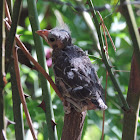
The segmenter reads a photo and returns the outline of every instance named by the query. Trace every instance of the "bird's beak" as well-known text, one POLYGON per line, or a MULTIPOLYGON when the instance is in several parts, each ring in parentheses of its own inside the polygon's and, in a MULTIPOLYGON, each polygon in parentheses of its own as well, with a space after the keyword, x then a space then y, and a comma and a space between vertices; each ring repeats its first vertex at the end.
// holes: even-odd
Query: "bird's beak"
POLYGON ((43 29, 45 30, 39 30, 35 32, 46 40, 48 38, 49 30, 43 29))

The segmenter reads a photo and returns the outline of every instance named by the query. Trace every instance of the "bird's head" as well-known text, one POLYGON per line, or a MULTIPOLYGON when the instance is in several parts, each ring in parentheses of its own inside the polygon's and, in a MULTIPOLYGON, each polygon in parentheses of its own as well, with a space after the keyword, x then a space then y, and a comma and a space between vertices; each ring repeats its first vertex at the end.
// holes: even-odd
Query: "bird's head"
POLYGON ((44 39, 45 39, 46 42, 54 49, 58 48, 61 49, 65 48, 66 46, 70 46, 72 42, 71 35, 70 37, 70 32, 64 29, 54 28, 50 30, 43 29, 45 30, 39 30, 35 32, 42 37, 44 39))

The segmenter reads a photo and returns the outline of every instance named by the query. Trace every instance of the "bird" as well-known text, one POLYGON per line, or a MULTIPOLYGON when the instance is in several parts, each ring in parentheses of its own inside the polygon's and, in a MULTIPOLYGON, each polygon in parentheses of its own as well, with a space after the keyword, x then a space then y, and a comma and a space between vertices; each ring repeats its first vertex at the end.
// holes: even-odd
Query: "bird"
POLYGON ((103 89, 96 72, 95 69, 88 56, 81 48, 73 44, 72 41, 71 33, 68 27, 56 27, 50 30, 45 29, 36 31, 36 33, 42 37, 48 44, 53 49, 52 54, 52 61, 53 69, 55 77, 55 83, 58 89, 62 95, 64 99, 64 110, 66 114, 70 113, 72 108, 73 108, 78 112, 82 112, 88 110, 105 110, 107 109, 107 105, 105 103, 104 97, 104 93, 103 89))

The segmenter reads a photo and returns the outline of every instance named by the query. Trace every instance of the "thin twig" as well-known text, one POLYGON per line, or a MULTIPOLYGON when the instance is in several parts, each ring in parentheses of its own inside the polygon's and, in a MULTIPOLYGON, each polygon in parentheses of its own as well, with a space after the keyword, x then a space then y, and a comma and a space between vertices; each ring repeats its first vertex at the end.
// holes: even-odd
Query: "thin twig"
POLYGON ((8 19, 8 23, 11 25, 12 22, 9 10, 8 5, 6 0, 5 1, 5 12, 6 16, 8 19))
POLYGON ((2 72, 4 85, 5 87, 6 83, 4 82, 6 82, 6 78, 5 67, 5 47, 6 39, 5 26, 3 22, 3 36, 2 49, 2 72))
MULTIPOLYGON (((7 84, 5 83, 6 81, 5 75, 6 77, 5 70, 5 46, 6 36, 5 29, 5 25, 3 21, 3 18, 2 20, 1 30, 2 28, 1 32, 2 31, 1 39, 2 39, 0 54, 1 56, 0 57, 1 57, 0 61, 1 59, 0 66, 1 64, 0 69, 0 74, 2 74, 0 77, 0 79, 2 75, 2 81, 3 79, 1 86, 2 87, 3 87, 7 84)), ((5 13, 4 4, 3 5, 3 12, 0 14, 4 14, 1 16, 4 18, 5 17, 5 13)))
POLYGON ((130 71, 124 70, 112 70, 115 72, 125 72, 130 73, 130 71))
POLYGON ((35 135, 35 131, 33 127, 32 121, 29 113, 27 107, 25 98, 21 84, 20 77, 20 73, 18 63, 17 48, 15 47, 13 47, 13 53, 14 61, 15 71, 17 84, 20 96, 20 97, 23 107, 27 120, 29 127, 31 131, 32 135, 34 139, 35 140, 37 140, 37 136, 35 135))
POLYGON ((3 96, 4 92, 3 88, 4 90, 4 81, 3 79, 5 75, 4 76, 5 69, 4 71, 5 65, 5 64, 3 60, 4 60, 3 50, 5 46, 5 29, 3 19, 5 14, 4 9, 4 1, 2 0, 0 2, 1 7, 0 5, 0 139, 2 136, 5 128, 5 124, 4 117, 5 116, 4 109, 4 98, 3 96))
MULTIPOLYGON (((48 73, 47 75, 47 73, 35 59, 33 58, 24 45, 20 40, 17 34, 15 38, 15 39, 18 45, 26 56, 27 56, 30 61, 34 64, 38 71, 40 71, 43 75, 49 82, 52 87, 55 91, 58 96, 61 100, 62 102, 63 100, 63 98, 61 94, 53 81, 49 75, 48 73)), ((10 26, 6 20, 5 19, 6 27, 9 31, 10 30, 10 26)))
MULTIPOLYGON (((103 31, 105 32, 104 29, 105 29, 109 37, 109 39, 110 39, 111 43, 115 52, 116 51, 116 48, 112 39, 110 35, 110 34, 106 26, 105 26, 103 19, 99 11, 97 11, 97 13, 99 16, 100 17, 101 23, 102 23, 103 31)), ((105 42, 108 40, 105 38, 105 42)), ((107 48, 108 49, 108 48, 107 48)), ((108 51, 108 50, 107 51, 108 51)))
POLYGON ((116 48, 112 39, 106 26, 104 26, 108 35, 112 45, 114 49, 115 52, 116 50, 116 48))
MULTIPOLYGON (((105 117, 105 109, 103 112, 103 116, 102 129, 102 140, 104 140, 104 129, 105 117)), ((108 78, 108 72, 106 70, 106 80, 105 93, 105 104, 106 102, 107 90, 108 78)))
POLYGON ((101 22, 102 20, 101 25, 103 29, 103 34, 104 34, 106 49, 105 47, 107 58, 108 59, 109 59, 108 48, 107 37, 106 36, 105 29, 105 25, 102 18, 99 13, 100 12, 96 12, 99 14, 100 18, 101 22))
POLYGON ((104 140, 104 129, 105 117, 105 110, 103 110, 103 115, 102 128, 102 140, 104 140))
POLYGON ((3 19, 5 16, 4 2, 2 7, 4 7, 2 9, 4 10, 1 12, 2 16, 1 14, 2 18, 2 19, 1 23, 2 21, 1 26, 1 41, 3 42, 0 43, 1 47, 0 46, 1 51, 0 49, 0 56, 1 54, 0 59, 1 57, 0 61, 1 59, 0 66, 1 64, 0 69, 0 74, 2 74, 0 77, 0 79, 1 77, 3 81, 2 82, 1 87, 4 87, 6 83, 5 82, 6 78, 4 77, 6 76, 5 71, 5 46, 6 36, 5 29, 5 25, 3 21, 3 19))

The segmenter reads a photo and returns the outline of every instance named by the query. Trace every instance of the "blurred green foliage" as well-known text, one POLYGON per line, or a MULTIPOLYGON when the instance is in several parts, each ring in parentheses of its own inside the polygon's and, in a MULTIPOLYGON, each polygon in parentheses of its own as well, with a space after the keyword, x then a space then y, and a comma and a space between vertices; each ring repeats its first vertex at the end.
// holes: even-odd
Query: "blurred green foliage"
MULTIPOLYGON (((114 68, 115 75, 120 84, 121 89, 126 97, 128 87, 132 55, 133 51, 131 42, 126 23, 123 17, 119 12, 116 12, 117 8, 114 4, 118 3, 114 0, 103 0, 97 1, 93 0, 94 6, 99 7, 103 6, 110 3, 111 7, 109 10, 104 10, 101 14, 113 40, 117 49, 115 53, 112 47, 110 41, 108 37, 109 54, 110 60, 114 68), (116 70, 123 70, 126 72, 120 71, 115 71, 116 70)), ((79 46, 84 50, 88 50, 89 54, 100 58, 99 54, 93 49, 95 44, 92 40, 91 36, 90 31, 83 18, 80 12, 76 11, 73 7, 65 4, 61 4, 49 1, 42 0, 38 0, 37 5, 38 12, 40 24, 40 28, 43 29, 45 28, 50 29, 59 25, 63 21, 69 26, 73 40, 74 44, 79 46)), ((34 70, 32 70, 27 67, 23 65, 20 65, 21 82, 25 93, 31 96, 26 99, 28 107, 34 126, 37 131, 39 140, 45 139, 47 133, 45 127, 45 115, 43 110, 37 106, 41 103, 42 99, 42 95, 38 78, 38 73, 34 70)), ((110 78, 108 78, 107 93, 107 101, 108 108, 105 113, 105 140, 121 140, 122 130, 123 113, 120 107, 120 103, 116 91, 115 91, 110 78)), ((82 140, 101 140, 102 119, 102 111, 92 111, 88 111, 84 126, 82 140)), ((23 0, 23 6, 19 23, 17 34, 22 34, 21 39, 24 43, 32 45, 32 56, 36 58, 36 54, 35 54, 32 34, 30 25, 28 17, 27 5, 26 0, 23 0)), ((53 105, 58 136, 60 140, 62 132, 64 116, 63 106, 61 102, 51 87, 51 94, 53 105)), ((8 83, 5 88, 5 113, 9 120, 13 120, 12 100, 11 85, 12 84, 8 83)), ((101 79, 101 82, 105 90, 106 78, 106 74, 105 67, 101 60, 94 57, 90 56, 91 60, 95 66, 97 70, 98 75, 101 79)), ((14 126, 10 125, 7 130, 7 136, 8 140, 14 140, 14 126)), ((24 112, 23 114, 26 140, 29 140, 29 136, 27 136, 29 130, 24 112)), ((133 6, 138 27, 140 26, 140 17, 137 13, 138 8, 133 6)), ((60 0, 63 2, 70 2, 74 7, 78 6, 74 0, 70 1, 66 0, 60 0)), ((52 69, 53 68, 49 68, 49 73, 54 81, 54 75, 52 69)), ((137 139, 140 139, 140 124, 138 124, 138 128, 137 139)), ((44 43, 44 47, 49 47, 45 42, 44 43)), ((84 0, 83 2, 86 8, 88 8, 84 0)), ((10 77, 8 74, 7 78, 10 82, 10 77)))

